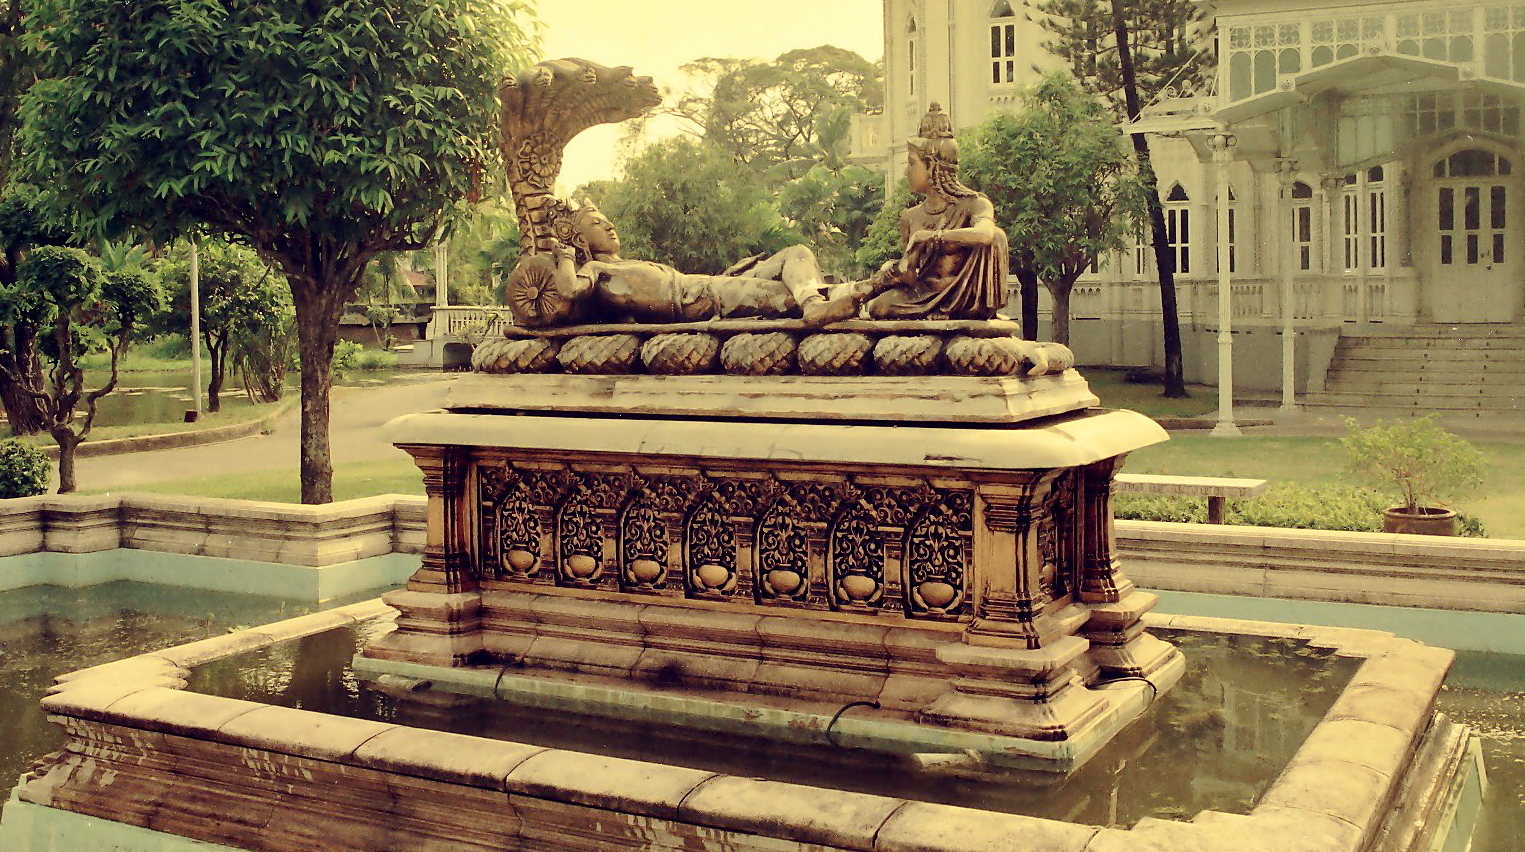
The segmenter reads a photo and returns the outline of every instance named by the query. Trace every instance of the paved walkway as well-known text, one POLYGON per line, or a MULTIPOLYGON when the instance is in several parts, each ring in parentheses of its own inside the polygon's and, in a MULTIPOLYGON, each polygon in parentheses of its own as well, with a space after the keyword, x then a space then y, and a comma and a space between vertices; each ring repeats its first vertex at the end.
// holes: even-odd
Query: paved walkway
MULTIPOLYGON (((277 469, 298 470, 299 417, 295 407, 268 434, 220 443, 77 459, 77 482, 92 491, 127 490, 151 482, 277 469)), ((398 415, 442 407, 452 374, 422 373, 397 383, 376 387, 336 387, 332 400, 331 444, 335 464, 406 456, 382 437, 381 426, 398 415)), ((1242 428, 1243 435, 1336 436, 1345 434, 1345 425, 1337 415, 1325 412, 1307 412, 1289 421, 1242 428)), ((1470 422, 1447 421, 1447 425, 1468 439, 1518 441, 1525 435, 1525 424, 1515 423, 1511 417, 1470 422)), ((1277 421, 1277 408, 1247 406, 1236 410, 1236 417, 1243 423, 1277 421)), ((1197 418, 1208 430, 1216 420, 1216 413, 1197 418)))
MULTIPOLYGON (((77 459, 75 476, 82 489, 122 491, 151 482, 267 470, 298 469, 300 422, 297 407, 276 421, 269 434, 218 443, 77 459)), ((331 413, 331 441, 334 464, 407 456, 381 437, 381 426, 395 416, 440 407, 444 402, 446 385, 451 376, 444 374, 423 374, 418 377, 379 387, 339 387, 333 391, 331 413)))

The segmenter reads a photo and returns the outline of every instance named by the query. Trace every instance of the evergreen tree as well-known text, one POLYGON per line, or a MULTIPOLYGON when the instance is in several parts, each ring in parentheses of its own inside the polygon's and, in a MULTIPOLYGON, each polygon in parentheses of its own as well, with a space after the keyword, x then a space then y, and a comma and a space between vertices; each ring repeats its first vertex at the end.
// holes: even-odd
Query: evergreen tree
MULTIPOLYGON (((1120 115, 1131 121, 1139 119, 1144 103, 1161 95, 1168 86, 1183 92, 1195 91, 1212 66, 1207 48, 1209 31, 1198 5, 1188 0, 1046 0, 1038 8, 1050 17, 1043 24, 1054 36, 1045 47, 1067 61, 1080 83, 1108 100, 1120 115)), ((1137 172, 1144 188, 1160 290, 1166 398, 1186 398, 1173 262, 1147 136, 1136 132, 1132 137, 1137 172)))

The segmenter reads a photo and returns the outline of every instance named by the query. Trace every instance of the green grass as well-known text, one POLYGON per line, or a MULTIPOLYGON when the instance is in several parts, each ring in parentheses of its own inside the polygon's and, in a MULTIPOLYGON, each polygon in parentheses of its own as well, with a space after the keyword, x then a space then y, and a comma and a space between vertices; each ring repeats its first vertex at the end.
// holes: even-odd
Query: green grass
POLYGON ((1127 370, 1087 367, 1082 372, 1092 390, 1100 398, 1103 407, 1132 410, 1157 419, 1196 417, 1215 411, 1219 403, 1215 388, 1198 385, 1188 385, 1189 399, 1171 399, 1161 396, 1161 385, 1132 383, 1126 381, 1127 370))
MULTIPOLYGON (((1245 477, 1309 485, 1370 484, 1343 471, 1344 459, 1335 437, 1261 437, 1215 438, 1208 434, 1175 433, 1167 443, 1139 450, 1129 456, 1125 470, 1130 473, 1245 477)), ((1495 441, 1472 442, 1489 458, 1489 474, 1484 490, 1474 498, 1458 502, 1456 508, 1481 520, 1491 538, 1525 538, 1525 444, 1495 441)))
MULTIPOLYGON (((135 485, 129 490, 156 493, 290 503, 300 503, 300 481, 295 469, 283 469, 208 478, 188 478, 135 485)), ((424 494, 422 473, 407 457, 336 465, 333 485, 335 501, 387 494, 424 494)), ((82 489, 82 493, 103 493, 87 488, 82 489)))

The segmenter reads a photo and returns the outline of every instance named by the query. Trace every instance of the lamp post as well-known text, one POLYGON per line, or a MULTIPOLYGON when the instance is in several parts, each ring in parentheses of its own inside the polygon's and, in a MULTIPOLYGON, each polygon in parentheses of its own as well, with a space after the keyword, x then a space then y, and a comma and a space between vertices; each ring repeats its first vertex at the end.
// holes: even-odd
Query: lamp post
POLYGON ((199 253, 198 240, 193 237, 190 244, 189 284, 190 296, 190 338, 192 354, 192 380, 191 395, 193 402, 193 410, 187 413, 187 421, 198 420, 202 411, 202 363, 200 318, 201 314, 199 284, 199 253))
POLYGON ((1282 345, 1282 397, 1280 413, 1289 416, 1297 411, 1295 392, 1295 337, 1293 325, 1293 298, 1294 274, 1300 255, 1300 249, 1292 195, 1297 171, 1297 161, 1289 158, 1277 159, 1275 168, 1278 175, 1283 203, 1281 213, 1283 248, 1281 279, 1282 345))
POLYGON ((1218 346, 1219 376, 1219 419, 1210 434, 1219 437, 1237 436, 1241 434, 1234 420, 1233 403, 1233 342, 1232 338, 1231 245, 1229 236, 1231 227, 1229 169, 1232 158, 1232 150, 1238 141, 1233 135, 1225 132, 1210 134, 1207 139, 1216 168, 1218 314, 1219 318, 1218 346))

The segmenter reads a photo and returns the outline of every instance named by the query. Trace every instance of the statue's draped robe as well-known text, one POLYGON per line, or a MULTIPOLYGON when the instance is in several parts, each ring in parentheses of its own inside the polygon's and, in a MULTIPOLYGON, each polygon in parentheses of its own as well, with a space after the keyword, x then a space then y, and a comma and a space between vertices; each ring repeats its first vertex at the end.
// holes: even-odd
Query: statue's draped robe
MULTIPOLYGON (((962 245, 944 244, 941 251, 923 256, 914 271, 916 281, 889 289, 875 300, 874 314, 881 319, 991 319, 1007 302, 1008 246, 1004 231, 997 229, 988 245, 962 245)), ((935 214, 925 211, 922 204, 906 210, 901 219, 902 246, 916 230, 946 231, 970 227, 980 218, 990 218, 989 202, 982 195, 957 199, 945 209, 935 214)))

